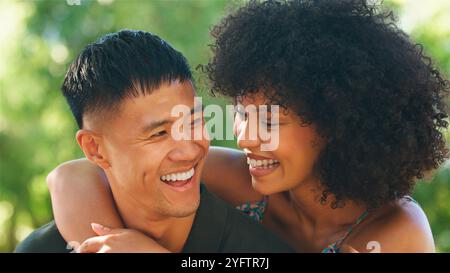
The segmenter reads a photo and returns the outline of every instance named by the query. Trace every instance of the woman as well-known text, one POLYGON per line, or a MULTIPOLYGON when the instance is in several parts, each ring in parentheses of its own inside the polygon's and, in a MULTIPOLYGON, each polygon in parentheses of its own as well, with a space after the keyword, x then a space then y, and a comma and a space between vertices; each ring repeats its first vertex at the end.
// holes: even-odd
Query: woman
MULTIPOLYGON (((278 131, 280 144, 275 151, 262 151, 260 139, 248 140, 248 113, 241 111, 235 117, 235 131, 241 151, 219 148, 210 150, 202 180, 212 192, 257 220, 290 243, 300 252, 378 251, 385 252, 434 252, 434 244, 427 218, 421 209, 409 196, 417 179, 442 164, 448 156, 445 140, 439 130, 447 127, 444 98, 450 87, 418 47, 411 43, 406 35, 393 24, 391 13, 378 13, 379 7, 363 1, 304 1, 283 1, 251 2, 223 19, 212 31, 214 58, 204 67, 212 83, 212 92, 229 96, 242 106, 276 104, 282 107, 277 125, 259 117, 259 125, 278 131)), ((85 159, 62 164, 48 176, 57 226, 67 241, 80 241, 95 235, 88 227, 93 221, 114 229, 122 226, 101 171, 85 159)), ((97 234, 108 234, 108 228, 99 231, 99 225, 93 225, 97 234)))

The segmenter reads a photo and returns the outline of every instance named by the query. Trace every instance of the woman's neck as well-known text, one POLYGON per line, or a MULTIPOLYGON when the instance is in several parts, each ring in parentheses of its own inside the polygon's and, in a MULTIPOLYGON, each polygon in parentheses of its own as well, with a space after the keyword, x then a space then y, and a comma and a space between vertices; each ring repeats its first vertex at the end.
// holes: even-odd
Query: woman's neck
POLYGON ((330 229, 342 227, 350 225, 356 222, 357 218, 367 209, 365 205, 352 201, 346 199, 342 207, 332 208, 332 203, 336 200, 334 194, 329 194, 326 196, 326 200, 322 200, 324 188, 318 180, 311 179, 290 190, 286 195, 290 204, 301 222, 315 229, 330 229))

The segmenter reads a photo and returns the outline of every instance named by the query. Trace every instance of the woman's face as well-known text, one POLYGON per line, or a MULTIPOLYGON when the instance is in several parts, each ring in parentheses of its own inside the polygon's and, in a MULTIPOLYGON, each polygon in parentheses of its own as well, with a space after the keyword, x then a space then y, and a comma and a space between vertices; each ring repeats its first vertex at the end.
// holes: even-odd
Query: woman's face
POLYGON ((267 195, 285 191, 293 189, 303 184, 313 178, 313 167, 317 157, 323 145, 314 128, 315 125, 301 126, 301 119, 292 111, 285 113, 281 107, 278 116, 278 124, 271 124, 271 118, 264 118, 265 115, 257 114, 257 126, 262 126, 264 129, 271 130, 271 135, 278 134, 279 139, 278 145, 274 150, 268 151, 263 150, 260 145, 268 142, 267 138, 263 138, 259 136, 255 138, 250 137, 249 129, 254 125, 250 125, 251 121, 250 114, 247 110, 252 108, 251 105, 258 107, 267 103, 261 92, 251 97, 244 97, 239 100, 237 113, 235 117, 234 130, 237 137, 238 146, 243 149, 247 156, 247 160, 252 178, 252 184, 255 190, 262 194, 267 195))

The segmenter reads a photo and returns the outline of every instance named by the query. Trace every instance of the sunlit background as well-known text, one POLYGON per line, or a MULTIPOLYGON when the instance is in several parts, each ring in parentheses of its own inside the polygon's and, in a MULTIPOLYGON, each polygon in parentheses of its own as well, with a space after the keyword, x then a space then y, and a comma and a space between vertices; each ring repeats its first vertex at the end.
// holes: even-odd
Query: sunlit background
MULTIPOLYGON (((106 33, 125 28, 149 31, 159 35, 185 54, 193 68, 206 62, 211 54, 207 45, 211 42, 207 31, 231 8, 239 5, 242 1, 202 0, 156 1, 138 0, 121 1, 105 0, 91 1, 83 0, 23 1, 1 0, 0 5, 0 217, 0 252, 9 252, 35 228, 44 224, 52 218, 51 205, 45 182, 46 174, 61 162, 83 156, 74 139, 76 124, 59 90, 65 72, 69 63, 84 46, 106 33)), ((450 73, 450 0, 391 0, 385 2, 385 6, 395 10, 402 28, 418 42, 424 45, 425 50, 448 77, 450 73)), ((438 251, 450 252, 450 166, 448 162, 434 177, 431 183, 419 183, 414 196, 422 206, 430 221, 438 251)), ((206 94, 207 84, 200 73, 195 73, 200 91, 206 94)), ((225 103, 219 99, 211 99, 204 96, 204 103, 225 103)), ((213 145, 234 146, 233 141, 213 142, 213 145)), ((449 131, 446 135, 449 141, 449 131)))

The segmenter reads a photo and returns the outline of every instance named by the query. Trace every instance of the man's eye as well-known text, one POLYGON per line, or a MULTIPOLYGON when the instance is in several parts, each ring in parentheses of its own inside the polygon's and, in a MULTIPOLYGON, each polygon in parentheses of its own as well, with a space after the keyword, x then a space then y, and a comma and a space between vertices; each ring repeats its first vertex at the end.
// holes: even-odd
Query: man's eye
POLYGON ((166 135, 168 133, 165 131, 162 131, 158 132, 152 135, 150 138, 159 137, 166 135))

